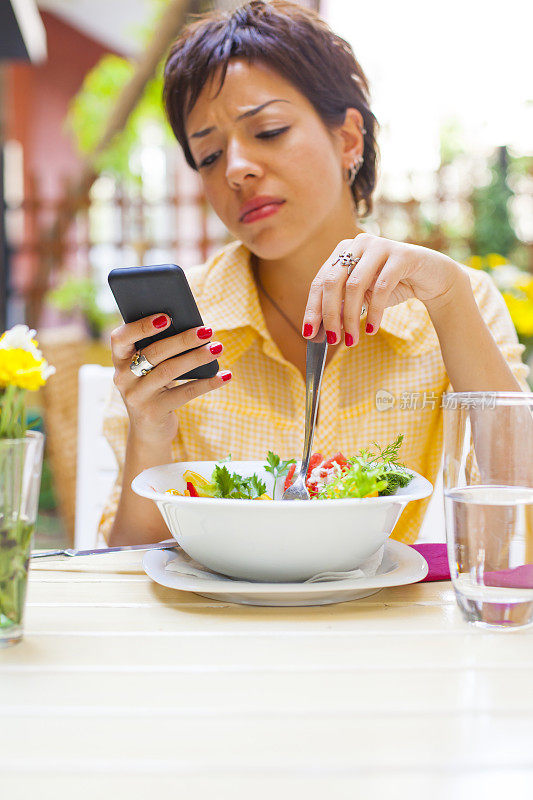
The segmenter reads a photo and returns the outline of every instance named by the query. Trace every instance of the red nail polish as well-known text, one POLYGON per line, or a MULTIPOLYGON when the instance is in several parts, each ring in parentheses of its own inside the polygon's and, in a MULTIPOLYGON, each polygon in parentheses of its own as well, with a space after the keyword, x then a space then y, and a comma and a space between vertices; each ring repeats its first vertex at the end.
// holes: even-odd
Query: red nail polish
POLYGON ((208 339, 212 336, 213 332, 211 328, 204 327, 200 327, 197 331, 197 336, 198 338, 203 340, 208 339))
POLYGON ((330 344, 335 344, 337 340, 337 336, 335 332, 327 330, 326 333, 327 343, 330 344))
POLYGON ((223 381, 229 381, 232 377, 232 373, 229 371, 224 371, 218 373, 220 377, 221 377, 223 381))
POLYGON ((216 355, 222 352, 223 346, 221 343, 215 342, 217 343, 212 343, 209 347, 210 352, 214 355, 216 355))
POLYGON ((368 323, 365 329, 367 334, 371 334, 374 330, 374 326, 372 324, 368 323))
POLYGON ((353 345, 354 340, 352 335, 348 333, 345 333, 345 343, 346 347, 349 347, 353 345))
POLYGON ((309 323, 305 323, 303 333, 304 337, 309 337, 312 335, 313 331, 313 326, 309 323))
POLYGON ((162 315, 153 319, 152 323, 155 328, 160 329, 166 327, 167 323, 167 317, 166 315, 162 315))

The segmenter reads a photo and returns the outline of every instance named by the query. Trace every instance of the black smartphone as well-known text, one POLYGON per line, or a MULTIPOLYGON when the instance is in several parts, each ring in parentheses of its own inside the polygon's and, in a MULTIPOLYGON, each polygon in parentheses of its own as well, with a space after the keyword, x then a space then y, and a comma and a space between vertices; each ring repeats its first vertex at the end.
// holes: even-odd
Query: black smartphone
MULTIPOLYGON (((164 330, 136 342, 136 349, 141 350, 155 341, 172 336, 194 327, 202 326, 203 322, 183 269, 172 264, 112 269, 108 276, 108 282, 124 321, 130 323, 157 313, 165 313, 171 318, 171 324, 164 330)), ((213 377, 219 370, 218 360, 214 360, 175 378, 180 380, 213 377)))

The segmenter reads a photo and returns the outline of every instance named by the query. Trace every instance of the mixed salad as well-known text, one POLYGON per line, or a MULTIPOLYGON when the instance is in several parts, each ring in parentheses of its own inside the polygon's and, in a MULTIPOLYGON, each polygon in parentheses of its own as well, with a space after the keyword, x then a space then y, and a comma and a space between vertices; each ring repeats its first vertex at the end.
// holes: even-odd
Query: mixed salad
MULTIPOLYGON (((405 486, 412 480, 412 473, 397 459, 404 435, 399 435, 393 443, 383 449, 373 442, 374 450, 364 448, 355 456, 347 458, 340 452, 327 459, 320 453, 314 453, 311 457, 307 474, 306 483, 311 499, 367 498, 393 494, 398 488, 405 486)), ((183 473, 187 488, 183 492, 173 489, 168 490, 167 494, 195 497, 212 497, 217 498, 271 500, 275 497, 277 480, 284 478, 284 490, 295 481, 296 463, 294 459, 282 461, 279 456, 269 451, 264 469, 274 476, 273 497, 267 494, 265 482, 256 474, 246 478, 230 470, 225 462, 216 465, 209 479, 189 470, 183 473)))

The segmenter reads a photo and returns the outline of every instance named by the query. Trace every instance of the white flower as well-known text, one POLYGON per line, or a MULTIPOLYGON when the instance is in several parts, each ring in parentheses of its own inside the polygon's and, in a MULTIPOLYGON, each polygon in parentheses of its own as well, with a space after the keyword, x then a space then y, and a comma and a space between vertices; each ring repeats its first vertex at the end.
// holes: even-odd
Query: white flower
POLYGON ((41 370, 42 377, 45 382, 48 378, 56 372, 56 368, 54 366, 50 365, 44 360, 41 370))
POLYGON ((528 274, 514 265, 510 264, 506 264, 504 265, 499 265, 491 270, 491 275, 500 290, 509 290, 526 284, 529 278, 528 274))
POLYGON ((37 347, 34 341, 36 331, 25 325, 18 324, 4 333, 0 338, 0 349, 19 349, 24 350, 32 354, 36 360, 42 360, 42 353, 37 347))

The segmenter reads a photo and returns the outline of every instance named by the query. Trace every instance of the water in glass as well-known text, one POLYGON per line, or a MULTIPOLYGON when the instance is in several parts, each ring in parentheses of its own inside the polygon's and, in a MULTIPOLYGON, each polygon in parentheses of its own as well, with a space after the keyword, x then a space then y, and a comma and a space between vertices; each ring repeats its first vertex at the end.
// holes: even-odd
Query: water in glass
POLYGON ((458 603, 467 620, 488 627, 515 627, 533 623, 533 488, 516 486, 473 485, 445 490, 446 523, 448 534, 448 547, 451 575, 458 603))

